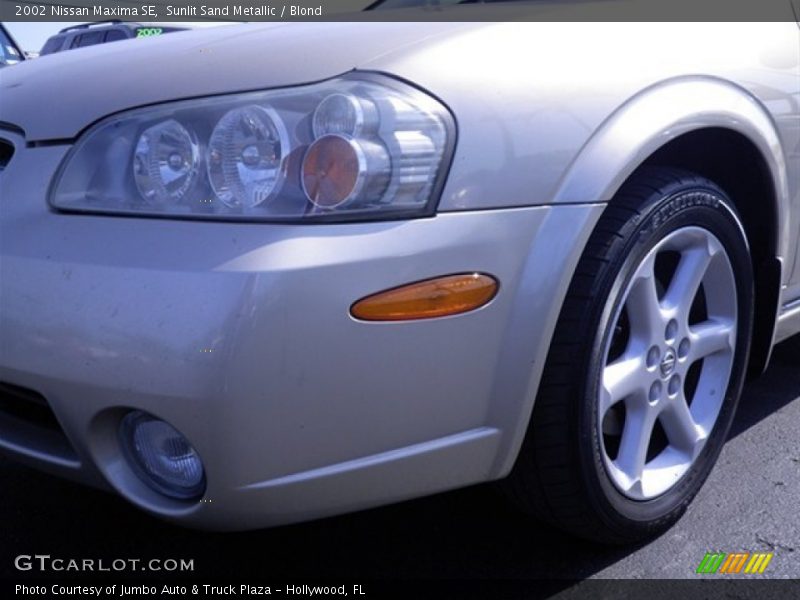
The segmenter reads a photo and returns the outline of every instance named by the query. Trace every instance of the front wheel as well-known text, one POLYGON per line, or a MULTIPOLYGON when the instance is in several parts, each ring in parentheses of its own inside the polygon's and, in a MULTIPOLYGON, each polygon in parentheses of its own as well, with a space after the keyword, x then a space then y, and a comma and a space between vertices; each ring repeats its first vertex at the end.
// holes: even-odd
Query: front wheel
POLYGON ((578 535, 607 542, 632 542, 658 534, 677 520, 704 483, 723 446, 733 418, 745 375, 752 329, 753 277, 746 237, 732 202, 716 184, 692 173, 664 168, 645 168, 627 182, 601 218, 580 261, 559 318, 525 442, 508 484, 515 499, 525 508, 578 535))

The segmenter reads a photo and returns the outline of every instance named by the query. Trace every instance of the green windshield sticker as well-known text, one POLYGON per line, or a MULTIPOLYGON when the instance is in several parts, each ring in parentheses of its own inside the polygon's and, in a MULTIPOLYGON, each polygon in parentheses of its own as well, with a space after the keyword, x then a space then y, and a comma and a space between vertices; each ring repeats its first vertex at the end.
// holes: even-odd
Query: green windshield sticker
POLYGON ((163 28, 138 28, 136 38, 143 37, 149 37, 161 35, 163 32, 163 28))

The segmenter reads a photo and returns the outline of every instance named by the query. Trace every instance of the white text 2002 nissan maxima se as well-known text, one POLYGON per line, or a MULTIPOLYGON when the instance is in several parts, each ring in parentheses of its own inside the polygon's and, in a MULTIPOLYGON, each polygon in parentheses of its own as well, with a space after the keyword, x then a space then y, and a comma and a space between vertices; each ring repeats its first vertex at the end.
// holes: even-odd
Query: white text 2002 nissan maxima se
POLYGON ((193 527, 236 530, 306 520, 503 478, 521 506, 579 535, 620 543, 654 535, 677 520, 707 477, 726 438, 746 374, 764 370, 773 344, 800 331, 800 71, 796 22, 766 24, 333 23, 232 26, 82 49, 4 69, 0 75, 0 276, 0 445, 6 454, 52 473, 109 488, 148 512, 193 527))

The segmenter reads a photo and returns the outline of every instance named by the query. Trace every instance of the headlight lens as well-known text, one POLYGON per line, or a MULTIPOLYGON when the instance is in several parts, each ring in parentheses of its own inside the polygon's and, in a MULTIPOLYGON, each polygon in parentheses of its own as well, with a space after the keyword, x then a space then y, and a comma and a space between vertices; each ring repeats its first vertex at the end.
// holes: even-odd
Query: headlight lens
POLYGON ((228 111, 218 122, 211 135, 207 156, 208 179, 217 198, 230 208, 242 207, 253 208, 266 202, 277 193, 283 178, 283 162, 289 147, 288 136, 279 117, 273 110, 257 105, 252 105, 228 111))
POLYGON ((359 75, 301 87, 177 102, 122 113, 99 123, 82 136, 63 164, 49 198, 54 207, 70 211, 273 221, 338 220, 415 216, 431 213, 452 151, 455 131, 451 116, 440 103, 416 89, 386 77, 359 75))
POLYGON ((361 198, 366 202, 379 202, 389 183, 391 176, 391 161, 387 149, 381 144, 363 140, 359 141, 348 136, 328 134, 321 137, 312 143, 305 154, 302 166, 302 186, 308 200, 321 209, 334 209, 350 202, 356 198, 361 198))
POLYGON ((199 147, 196 139, 188 130, 175 120, 169 119, 146 129, 139 137, 135 146, 132 169, 135 182, 142 199, 149 204, 163 205, 167 203, 180 201, 196 182, 199 160, 199 147))

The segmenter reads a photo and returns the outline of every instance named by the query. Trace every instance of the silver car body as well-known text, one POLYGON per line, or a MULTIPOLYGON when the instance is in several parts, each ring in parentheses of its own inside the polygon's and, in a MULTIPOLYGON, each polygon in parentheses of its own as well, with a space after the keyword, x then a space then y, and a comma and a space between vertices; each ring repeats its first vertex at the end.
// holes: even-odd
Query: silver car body
POLYGON ((115 490, 150 513, 201 528, 238 529, 298 521, 373 506, 503 477, 510 471, 521 446, 555 325, 572 273, 596 222, 624 179, 659 148, 690 131, 723 127, 749 139, 767 165, 774 195, 755 199, 778 216, 769 255, 781 266, 772 289, 772 315, 761 325, 770 344, 800 331, 800 80, 800 28, 790 23, 313 23, 244 25, 169 35, 142 46, 126 42, 57 55, 0 72, 0 133, 17 151, 0 177, 0 380, 41 392, 55 412, 73 452, 64 452, 0 421, 0 448, 39 469, 115 490), (456 118, 459 139, 436 217, 404 221, 316 225, 209 222, 67 214, 51 211, 45 198, 56 171, 76 138, 93 123, 120 110, 167 101, 321 81, 354 70, 385 73, 411 82, 442 100, 456 118), (116 434, 120 413, 129 408, 140 408, 172 423, 190 439, 204 460, 208 480, 204 502, 185 504, 162 497, 137 479, 120 454, 116 434), (366 295, 425 278, 471 271, 490 273, 502 283, 498 297, 479 311, 445 318, 401 323, 364 323, 350 317, 350 304, 366 295))

